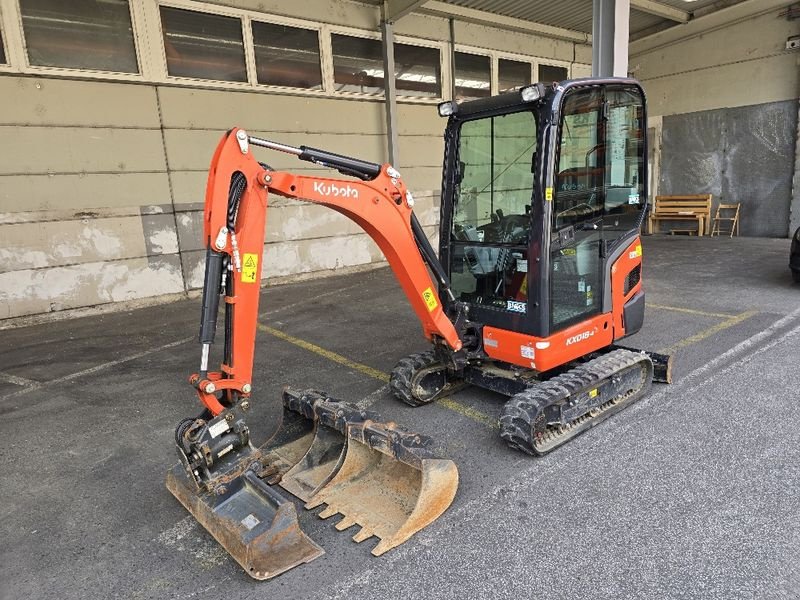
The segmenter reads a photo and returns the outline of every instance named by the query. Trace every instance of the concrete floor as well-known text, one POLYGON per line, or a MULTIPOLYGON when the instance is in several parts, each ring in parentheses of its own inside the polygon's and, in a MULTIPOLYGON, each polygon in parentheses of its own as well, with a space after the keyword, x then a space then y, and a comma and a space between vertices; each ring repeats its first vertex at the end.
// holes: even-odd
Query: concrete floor
POLYGON ((386 417, 438 438, 460 470, 461 483, 455 503, 439 521, 381 559, 370 556, 373 541, 358 545, 311 512, 300 510, 302 527, 327 551, 324 557, 267 582, 255 582, 196 524, 163 486, 164 471, 176 460, 172 441, 174 424, 199 410, 186 378, 199 363, 197 300, 0 332, 0 540, 0 599, 281 598, 796 598, 800 597, 800 402, 800 287, 790 283, 787 240, 657 237, 645 237, 645 282, 649 307, 644 328, 628 344, 676 354, 675 384, 655 387, 649 397, 545 458, 535 459, 513 452, 502 443, 493 424, 502 407, 502 398, 470 388, 441 403, 413 410, 392 400, 382 377, 400 357, 426 347, 418 326, 388 269, 265 289, 261 322, 282 333, 259 333, 254 401, 250 424, 257 442, 264 439, 275 425, 282 385, 317 387, 348 401, 367 399, 386 417), (339 355, 338 362, 318 353, 304 341, 339 355))

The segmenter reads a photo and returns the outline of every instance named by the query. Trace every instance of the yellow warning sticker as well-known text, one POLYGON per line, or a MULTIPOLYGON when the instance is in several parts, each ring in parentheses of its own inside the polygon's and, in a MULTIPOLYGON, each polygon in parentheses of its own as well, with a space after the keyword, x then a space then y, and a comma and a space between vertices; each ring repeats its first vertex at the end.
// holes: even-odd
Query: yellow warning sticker
POLYGON ((422 292, 422 297, 430 313, 438 307, 438 302, 435 294, 430 287, 422 292))
POLYGON ((241 281, 245 283, 252 283, 256 282, 258 266, 258 258, 257 254, 245 253, 243 259, 242 268, 241 281))
POLYGON ((598 395, 598 391, 597 389, 593 389, 589 391, 589 397, 592 398, 596 397, 598 395))
POLYGON ((545 197, 546 201, 552 201, 553 197, 553 188, 551 187, 547 187, 545 191, 545 197))

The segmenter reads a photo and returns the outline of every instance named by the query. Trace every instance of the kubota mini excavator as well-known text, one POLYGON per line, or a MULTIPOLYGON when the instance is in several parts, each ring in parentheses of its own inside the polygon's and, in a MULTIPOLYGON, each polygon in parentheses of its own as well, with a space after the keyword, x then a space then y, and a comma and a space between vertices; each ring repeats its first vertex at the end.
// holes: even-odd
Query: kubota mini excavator
POLYGON ((453 462, 433 454, 431 440, 315 390, 285 390, 283 420, 273 437, 257 449, 251 442, 244 415, 249 409, 268 194, 272 193, 328 206, 358 223, 380 247, 418 318, 433 349, 401 360, 391 374, 392 393, 412 407, 428 403, 461 385, 472 384, 510 396, 500 416, 501 436, 513 447, 534 455, 546 453, 643 396, 654 380, 669 381, 670 357, 615 346, 615 342, 640 330, 644 315, 639 231, 647 203, 645 94, 637 82, 629 79, 583 79, 545 85, 538 83, 498 96, 460 103, 442 102, 438 111, 447 118, 438 258, 413 212, 414 200, 396 168, 302 146, 298 148, 247 135, 241 128, 225 133, 212 159, 206 194, 203 235, 207 250, 200 333, 201 369, 190 380, 206 410, 200 416, 183 420, 175 430, 180 462, 168 472, 167 487, 254 578, 267 579, 320 555, 323 550, 300 530, 293 502, 276 489, 276 484, 306 502, 307 509, 326 505, 320 516, 343 515, 336 529, 361 526, 353 539, 381 538, 371 553, 379 555, 399 544, 443 514, 455 496, 459 476, 453 462), (354 178, 346 180, 304 176, 274 170, 252 157, 253 145, 288 153, 354 178), (214 341, 220 295, 225 303, 225 334, 220 371, 209 371, 210 349, 214 341))

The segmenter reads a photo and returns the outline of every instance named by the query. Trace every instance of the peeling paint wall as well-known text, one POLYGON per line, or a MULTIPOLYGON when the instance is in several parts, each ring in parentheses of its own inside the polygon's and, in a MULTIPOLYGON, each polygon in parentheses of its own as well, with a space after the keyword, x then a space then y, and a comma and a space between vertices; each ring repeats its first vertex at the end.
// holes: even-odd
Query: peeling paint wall
MULTIPOLYGON (((208 164, 221 134, 234 125, 289 144, 314 146, 379 162, 386 160, 385 114, 382 101, 308 96, 115 81, 97 81, 6 73, 0 77, 0 319, 170 294, 181 294, 201 286, 203 277, 202 208, 208 164)), ((281 198, 270 198, 263 269, 266 279, 363 266, 384 260, 378 248, 361 229, 341 215, 323 207, 281 198)), ((400 170, 417 200, 416 212, 433 242, 437 235, 443 123, 432 104, 399 103, 398 108, 400 170)), ((583 73, 591 53, 590 47, 465 23, 455 23, 458 43, 574 63, 576 73, 583 73)), ((211 0, 217 4, 377 31, 379 14, 378 6, 322 0, 294 3, 278 0, 211 0)), ((399 22, 395 32, 433 40, 449 39, 447 19, 412 15, 399 22)), ((302 173, 331 175, 291 156, 259 150, 273 167, 302 173)))

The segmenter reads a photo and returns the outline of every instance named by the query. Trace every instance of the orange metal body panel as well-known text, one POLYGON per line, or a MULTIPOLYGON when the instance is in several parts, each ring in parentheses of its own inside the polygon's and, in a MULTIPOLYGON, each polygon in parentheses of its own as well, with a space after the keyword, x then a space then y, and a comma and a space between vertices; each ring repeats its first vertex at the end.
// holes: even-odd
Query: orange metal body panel
POLYGON ((210 372, 205 380, 194 374, 190 379, 202 403, 215 415, 225 410, 216 395, 219 390, 235 390, 242 396, 247 396, 242 387, 251 384, 261 278, 268 192, 325 205, 352 219, 368 233, 381 249, 421 323, 426 337, 441 336, 453 350, 459 350, 462 344, 452 323, 443 312, 436 285, 432 280, 415 242, 411 226, 412 208, 409 204, 406 186, 400 178, 392 178, 387 173, 388 165, 384 165, 379 176, 369 182, 298 176, 286 172, 266 171, 249 152, 243 153, 235 136, 240 129, 231 129, 220 141, 212 158, 206 192, 204 219, 204 237, 207 246, 234 258, 237 253, 232 240, 235 236, 242 268, 229 271, 228 276, 234 278, 235 296, 224 298, 234 309, 232 364, 222 364, 219 372, 210 372), (241 198, 234 236, 218 234, 227 224, 228 193, 232 174, 238 171, 246 176, 247 186, 241 198), (217 237, 225 240, 222 246, 216 247, 217 237), (247 267, 248 261, 255 261, 255 267, 247 267), (214 392, 204 391, 212 384, 214 392))
POLYGON ((624 292, 625 280, 629 272, 642 262, 641 240, 637 237, 611 267, 611 275, 612 311, 591 318, 544 338, 537 337, 487 326, 483 328, 484 350, 492 358, 527 368, 532 368, 544 372, 606 347, 625 335, 623 316, 623 307, 626 302, 642 289, 641 279, 626 295, 624 292))
POLYGON ((626 335, 623 317, 623 305, 642 289, 642 278, 625 294, 625 282, 628 275, 634 268, 642 264, 642 251, 641 240, 638 236, 625 250, 618 260, 612 265, 611 272, 612 301, 614 320, 614 339, 618 339, 626 335))

